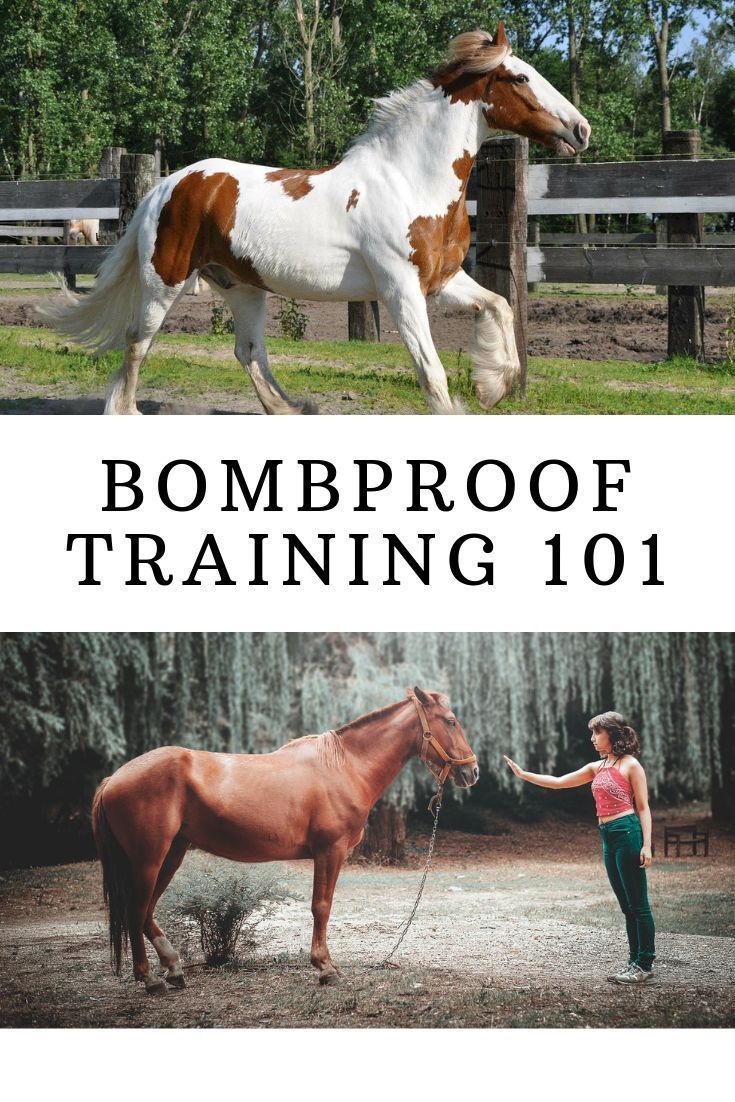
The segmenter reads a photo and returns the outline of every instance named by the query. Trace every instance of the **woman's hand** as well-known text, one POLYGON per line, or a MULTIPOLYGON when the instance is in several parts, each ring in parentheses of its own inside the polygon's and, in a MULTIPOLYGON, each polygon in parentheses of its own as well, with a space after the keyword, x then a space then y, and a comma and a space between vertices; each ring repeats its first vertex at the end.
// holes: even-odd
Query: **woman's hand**
POLYGON ((506 762, 510 768, 516 776, 523 780, 525 779, 524 770, 511 759, 507 755, 503 755, 506 762))
POLYGON ((640 855, 640 866, 645 869, 649 867, 652 863, 652 853, 650 847, 644 845, 641 850, 640 855))

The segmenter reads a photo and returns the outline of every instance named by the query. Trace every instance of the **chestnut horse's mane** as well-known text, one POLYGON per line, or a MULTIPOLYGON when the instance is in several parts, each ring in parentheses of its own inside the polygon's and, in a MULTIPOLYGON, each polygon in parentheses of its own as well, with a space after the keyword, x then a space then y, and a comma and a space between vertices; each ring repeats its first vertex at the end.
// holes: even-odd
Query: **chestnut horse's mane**
POLYGON ((348 723, 338 729, 339 734, 352 730, 356 730, 374 720, 382 718, 402 705, 406 701, 400 700, 363 715, 348 723))
POLYGON ((345 754, 344 747, 337 732, 333 730, 329 730, 320 734, 302 736, 291 740, 282 747, 283 750, 309 742, 314 742, 318 758, 325 766, 339 769, 343 767, 345 760, 345 754))
POLYGON ((345 760, 345 750, 340 736, 348 731, 357 730, 371 722, 377 720, 394 711, 403 704, 402 700, 382 707, 364 715, 344 725, 336 730, 329 730, 322 733, 302 736, 291 740, 282 746, 283 750, 309 742, 314 742, 318 758, 326 766, 339 769, 343 767, 345 760))

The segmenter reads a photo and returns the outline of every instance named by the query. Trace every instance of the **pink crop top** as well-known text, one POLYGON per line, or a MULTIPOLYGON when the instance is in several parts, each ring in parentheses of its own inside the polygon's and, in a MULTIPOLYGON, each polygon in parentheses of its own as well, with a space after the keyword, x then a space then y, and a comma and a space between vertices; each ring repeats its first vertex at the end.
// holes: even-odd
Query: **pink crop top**
POLYGON ((632 787, 630 783, 616 766, 610 766, 599 769, 595 776, 591 786, 596 805, 597 816, 602 818, 633 810, 634 797, 632 787))

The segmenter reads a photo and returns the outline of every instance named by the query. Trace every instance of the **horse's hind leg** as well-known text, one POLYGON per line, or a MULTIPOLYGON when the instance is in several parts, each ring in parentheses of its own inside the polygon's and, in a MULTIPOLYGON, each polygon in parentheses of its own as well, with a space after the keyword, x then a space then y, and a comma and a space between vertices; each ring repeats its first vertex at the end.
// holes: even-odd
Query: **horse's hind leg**
POLYGON ((141 304, 136 318, 126 334, 126 344, 121 367, 111 379, 106 396, 105 414, 138 414, 135 397, 140 369, 149 351, 155 337, 167 314, 182 292, 183 287, 167 288, 160 292, 144 289, 141 304))
POLYGON ((472 375, 479 401, 484 408, 490 409, 511 391, 519 377, 520 366, 516 347, 512 309, 504 298, 484 288, 461 270, 436 294, 436 302, 451 311, 473 313, 475 317, 474 334, 470 352, 472 364, 472 375))
POLYGON ((155 920, 154 913, 158 901, 180 866, 189 847, 189 842, 178 836, 173 842, 159 872, 144 926, 144 932, 156 951, 162 966, 166 970, 165 981, 175 988, 185 988, 185 983, 180 956, 168 940, 164 932, 155 920))
POLYGON ((332 984, 338 981, 339 973, 331 958, 327 945, 327 927, 332 905, 334 891, 341 868, 348 851, 347 845, 340 843, 325 851, 314 856, 314 875, 312 900, 313 932, 311 950, 311 963, 319 971, 319 984, 332 984))
POLYGON ((151 973, 144 940, 144 929, 161 865, 160 861, 134 865, 132 875, 134 895, 129 918, 129 937, 135 979, 144 983, 147 994, 163 994, 167 991, 165 982, 151 973))
POLYGON ((284 392, 270 371, 265 343, 265 329, 267 296, 264 290, 246 285, 239 284, 226 288, 218 287, 233 314, 236 336, 235 355, 248 372, 260 401, 268 414, 288 414, 317 413, 316 405, 309 402, 297 402, 284 392))

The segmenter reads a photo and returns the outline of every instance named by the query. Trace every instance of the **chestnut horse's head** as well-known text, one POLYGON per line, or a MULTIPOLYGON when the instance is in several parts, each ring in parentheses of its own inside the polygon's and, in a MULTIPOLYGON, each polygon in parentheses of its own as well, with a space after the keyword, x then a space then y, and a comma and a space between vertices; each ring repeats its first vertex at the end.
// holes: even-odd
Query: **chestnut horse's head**
POLYGON ((479 773, 475 757, 462 728, 452 711, 447 696, 438 692, 426 692, 417 686, 408 693, 414 699, 422 726, 422 741, 421 758, 438 779, 446 772, 458 787, 469 787, 476 783, 479 773))
POLYGON ((437 70, 432 79, 435 87, 441 87, 451 102, 478 103, 487 131, 504 130, 528 137, 565 156, 571 156, 588 148, 591 127, 579 111, 529 64, 513 56, 503 23, 499 22, 495 37, 481 30, 459 35, 450 42, 450 59, 437 70))

